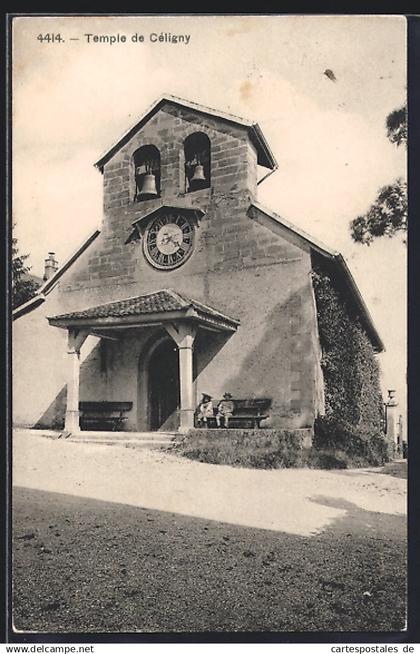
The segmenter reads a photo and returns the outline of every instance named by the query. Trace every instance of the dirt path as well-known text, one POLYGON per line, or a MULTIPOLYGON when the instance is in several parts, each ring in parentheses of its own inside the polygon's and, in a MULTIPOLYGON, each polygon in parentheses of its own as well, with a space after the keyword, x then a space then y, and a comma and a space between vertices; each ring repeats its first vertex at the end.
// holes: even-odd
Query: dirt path
POLYGON ((253 470, 203 464, 153 450, 135 450, 115 446, 82 444, 53 440, 17 432, 14 438, 13 481, 15 485, 166 511, 264 529, 277 530, 298 535, 317 534, 338 519, 345 517, 347 509, 338 505, 339 500, 351 503, 363 510, 402 516, 406 509, 406 480, 365 470, 347 471, 293 470, 253 470), (335 500, 335 505, 324 502, 323 498, 335 500))
POLYGON ((280 631, 307 630, 380 631, 401 630, 404 625, 405 593, 405 480, 373 472, 332 472, 303 470, 253 471, 200 464, 161 453, 96 445, 79 445, 17 434, 14 443, 14 622, 17 629, 58 632, 280 631))

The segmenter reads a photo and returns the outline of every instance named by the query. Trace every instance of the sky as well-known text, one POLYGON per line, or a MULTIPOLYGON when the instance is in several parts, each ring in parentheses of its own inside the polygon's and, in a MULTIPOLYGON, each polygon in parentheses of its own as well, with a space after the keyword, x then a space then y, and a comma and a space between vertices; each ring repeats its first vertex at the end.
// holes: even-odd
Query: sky
POLYGON ((366 212, 381 187, 406 174, 406 150, 390 143, 386 136, 385 117, 406 101, 406 20, 400 16, 137 16, 65 17, 20 17, 14 19, 12 48, 13 78, 13 218, 21 252, 29 253, 32 273, 42 276, 44 260, 52 250, 61 264, 102 221, 102 177, 92 164, 165 92, 258 122, 278 162, 279 169, 258 187, 259 201, 327 245, 340 251, 347 261, 387 350, 379 356, 383 389, 396 388, 400 414, 406 415, 406 248, 401 238, 379 239, 370 248, 351 241, 349 226, 352 219, 366 212), (119 37, 119 43, 94 42, 94 35, 119 37), (169 42, 173 34, 189 36, 188 42, 169 42), (61 42, 37 38, 48 34, 61 35, 61 42), (326 69, 334 71, 335 83, 323 74, 326 69))

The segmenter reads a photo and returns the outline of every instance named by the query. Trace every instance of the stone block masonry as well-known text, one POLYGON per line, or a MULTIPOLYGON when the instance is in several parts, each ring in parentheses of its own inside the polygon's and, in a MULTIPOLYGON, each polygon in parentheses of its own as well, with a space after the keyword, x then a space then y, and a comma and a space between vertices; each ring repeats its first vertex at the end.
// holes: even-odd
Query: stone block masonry
POLYGON ((150 120, 104 167, 104 211, 126 207, 134 200, 135 191, 134 170, 132 155, 140 146, 152 144, 159 149, 161 157, 161 196, 182 198, 185 194, 183 145, 185 138, 196 131, 202 131, 209 137, 211 145, 211 167, 212 187, 216 194, 230 189, 241 190, 248 189, 253 196, 256 192, 256 152, 245 130, 235 126, 228 126, 207 116, 200 117, 185 109, 179 111, 169 106, 150 120))

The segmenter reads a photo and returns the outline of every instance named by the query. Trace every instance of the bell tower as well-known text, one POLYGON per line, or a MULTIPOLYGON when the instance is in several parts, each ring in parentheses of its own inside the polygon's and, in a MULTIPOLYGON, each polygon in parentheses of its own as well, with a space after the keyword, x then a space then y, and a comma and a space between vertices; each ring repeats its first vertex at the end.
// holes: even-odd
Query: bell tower
POLYGON ((181 282, 181 271, 187 288, 191 275, 201 275, 197 297, 205 297, 206 277, 221 270, 240 270, 249 264, 253 254, 251 245, 253 222, 247 213, 251 203, 256 200, 258 180, 276 170, 277 164, 258 124, 176 97, 162 96, 95 164, 103 176, 103 221, 96 254, 89 259, 87 277, 90 288, 97 288, 98 297, 105 277, 109 288, 115 289, 116 297, 126 285, 127 291, 178 287, 181 282))
POLYGON ((204 204, 226 194, 245 193, 256 200, 259 166, 274 171, 278 166, 258 124, 193 103, 169 96, 165 96, 152 106, 145 116, 116 143, 96 164, 104 178, 104 213, 114 215, 115 211, 123 209, 129 213, 152 209, 160 204, 176 200, 192 206, 199 196, 204 204))

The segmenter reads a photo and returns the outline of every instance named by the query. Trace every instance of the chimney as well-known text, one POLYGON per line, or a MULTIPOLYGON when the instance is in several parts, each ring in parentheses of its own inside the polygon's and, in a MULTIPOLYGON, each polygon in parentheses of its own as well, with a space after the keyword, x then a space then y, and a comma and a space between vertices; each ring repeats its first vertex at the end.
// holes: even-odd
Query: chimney
POLYGON ((55 258, 55 253, 53 252, 49 252, 48 257, 45 261, 45 266, 43 280, 44 282, 50 279, 54 274, 58 268, 58 263, 55 258))

